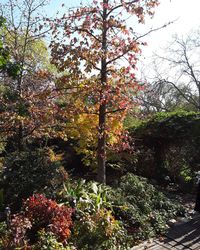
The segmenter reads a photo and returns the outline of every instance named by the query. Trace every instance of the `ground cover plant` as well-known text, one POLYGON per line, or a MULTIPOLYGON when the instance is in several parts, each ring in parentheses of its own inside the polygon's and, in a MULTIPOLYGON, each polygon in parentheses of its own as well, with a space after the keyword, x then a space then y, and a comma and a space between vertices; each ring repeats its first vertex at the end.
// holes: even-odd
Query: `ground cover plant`
POLYGON ((149 183, 147 179, 132 174, 128 174, 122 177, 117 188, 108 186, 91 181, 86 181, 82 179, 75 180, 74 178, 70 178, 64 183, 63 188, 56 193, 56 198, 57 202, 49 199, 42 195, 36 194, 30 197, 26 200, 18 213, 11 215, 10 223, 7 229, 5 223, 1 223, 1 249, 9 249, 5 247, 12 249, 37 249, 38 246, 41 249, 82 249, 86 250, 93 249, 128 249, 142 240, 161 234, 166 230, 168 220, 177 216, 183 215, 184 211, 182 207, 169 199, 162 193, 149 183))

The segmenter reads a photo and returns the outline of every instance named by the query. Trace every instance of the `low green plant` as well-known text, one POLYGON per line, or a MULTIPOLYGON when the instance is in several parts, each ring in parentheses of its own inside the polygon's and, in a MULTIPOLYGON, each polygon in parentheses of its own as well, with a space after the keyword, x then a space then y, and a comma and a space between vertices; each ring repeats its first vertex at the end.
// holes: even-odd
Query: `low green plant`
POLYGON ((8 232, 6 222, 0 222, 0 249, 3 250, 9 249, 7 247, 9 242, 8 241, 8 232))
POLYGON ((180 172, 180 177, 181 175, 184 179, 186 183, 188 183, 192 182, 192 181, 194 177, 194 173, 193 175, 192 171, 190 167, 186 165, 183 165, 180 172))
POLYGON ((60 194, 60 201, 68 205, 72 197, 77 200, 75 205, 76 213, 76 218, 74 222, 74 230, 72 234, 72 238, 74 243, 78 248, 86 250, 90 249, 126 249, 140 240, 143 240, 156 235, 162 233, 166 230, 166 224, 169 219, 184 213, 183 209, 181 206, 167 198, 163 193, 159 191, 152 185, 148 183, 147 179, 132 174, 128 174, 122 177, 117 188, 113 188, 93 182, 87 182, 83 180, 76 181, 68 179, 63 190, 60 194), (110 217, 110 225, 111 225, 118 230, 113 230, 113 234, 108 237, 106 235, 107 228, 105 227, 106 223, 104 220, 110 217), (122 241, 119 240, 117 231, 120 231, 122 241), (92 241, 92 245, 88 243, 92 241), (108 244, 106 248, 105 244, 108 244))
POLYGON ((175 217, 179 215, 184 215, 184 208, 176 202, 169 199, 161 192, 156 189, 153 185, 149 184, 146 178, 141 177, 131 174, 127 174, 121 178, 119 187, 118 192, 123 199, 119 202, 119 196, 117 201, 115 196, 111 198, 118 204, 117 211, 115 207, 116 213, 121 219, 126 221, 128 227, 135 228, 135 232, 136 232, 134 237, 138 238, 148 238, 160 233, 163 233, 166 228, 166 224, 169 219, 175 217), (123 204, 127 204, 124 209, 123 204))
POLYGON ((72 234, 71 239, 77 248, 83 250, 103 249, 108 250, 127 249, 130 244, 130 238, 127 233, 127 231, 120 220, 116 220, 113 212, 113 208, 112 201, 109 197, 109 194, 114 191, 111 187, 94 182, 87 182, 84 180, 80 180, 76 181, 70 179, 64 184, 64 188, 60 195, 60 200, 65 204, 70 204, 72 200, 76 200, 76 217, 74 221, 73 233, 72 234))
POLYGON ((69 242, 65 247, 64 244, 60 242, 58 242, 54 234, 50 232, 45 232, 44 230, 40 230, 42 231, 38 232, 38 243, 33 246, 32 249, 35 250, 39 250, 37 249, 44 250, 75 250, 75 249, 69 242))
POLYGON ((83 179, 76 181, 68 179, 65 183, 64 187, 62 192, 60 192, 60 200, 66 204, 70 204, 73 200, 76 204, 76 208, 79 210, 88 212, 92 213, 98 211, 98 210, 103 208, 107 208, 111 209, 112 207, 112 201, 107 199, 107 194, 113 190, 108 186, 94 182, 90 181, 91 182, 87 182, 83 179))
POLYGON ((111 211, 104 209, 99 209, 98 212, 92 214, 86 213, 78 220, 74 224, 74 232, 72 238, 78 249, 85 250, 111 250, 109 249, 116 250, 122 249, 124 250, 129 249, 130 244, 128 235, 127 235, 126 231, 123 226, 122 223, 114 218, 111 211))

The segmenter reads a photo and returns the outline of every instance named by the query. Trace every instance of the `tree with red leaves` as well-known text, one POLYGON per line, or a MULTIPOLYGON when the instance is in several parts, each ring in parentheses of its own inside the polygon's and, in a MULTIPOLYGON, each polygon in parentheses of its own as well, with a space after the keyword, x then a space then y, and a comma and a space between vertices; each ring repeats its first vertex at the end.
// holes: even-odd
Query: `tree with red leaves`
POLYGON ((153 10, 158 4, 158 0, 93 0, 91 5, 84 6, 83 4, 78 8, 73 8, 61 18, 56 18, 51 24, 54 29, 54 38, 51 43, 52 55, 52 61, 60 71, 68 71, 63 80, 64 88, 72 93, 81 94, 80 90, 87 93, 86 103, 94 107, 89 111, 98 115, 98 132, 97 155, 97 180, 102 183, 106 183, 106 171, 105 167, 106 159, 106 146, 109 115, 117 113, 123 114, 135 104, 134 99, 134 95, 141 87, 135 78, 136 63, 141 52, 141 45, 145 44, 140 40, 144 35, 138 35, 132 26, 138 22, 143 24, 147 15, 153 16, 153 10))

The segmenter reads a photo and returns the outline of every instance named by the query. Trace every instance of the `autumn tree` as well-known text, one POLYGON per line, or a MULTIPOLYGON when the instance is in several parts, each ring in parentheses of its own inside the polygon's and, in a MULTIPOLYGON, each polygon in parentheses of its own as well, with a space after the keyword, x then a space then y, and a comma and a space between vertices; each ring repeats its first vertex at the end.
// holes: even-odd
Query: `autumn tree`
POLYGON ((126 1, 122 0, 102 0, 104 1, 95 0, 86 6, 82 5, 78 8, 72 8, 62 18, 58 18, 51 23, 54 27, 53 34, 54 38, 51 44, 52 56, 52 60, 59 70, 67 72, 62 87, 70 93, 74 93, 81 95, 80 89, 85 93, 87 92, 85 100, 85 107, 82 111, 92 113, 98 115, 97 134, 98 139, 97 146, 97 180, 102 183, 106 182, 105 166, 106 160, 106 145, 109 129, 108 124, 108 120, 111 114, 119 114, 117 119, 122 119, 123 115, 131 106, 135 104, 133 95, 141 88, 135 77, 136 63, 141 52, 140 46, 145 44, 140 40, 144 35, 138 35, 134 28, 137 22, 144 23, 146 15, 154 16, 153 10, 158 4, 158 0, 130 0, 126 1), (87 108, 89 103, 90 110, 87 108))
POLYGON ((48 1, 46 0, 41 1, 35 0, 22 0, 24 1, 16 0, 9 0, 4 4, 0 4, 0 9, 1 15, 6 18, 6 29, 3 34, 4 38, 4 44, 9 50, 13 61, 20 64, 21 68, 16 81, 16 88, 19 93, 22 89, 23 82, 23 78, 27 73, 31 73, 35 67, 42 63, 42 57, 47 56, 42 53, 42 55, 38 55, 37 47, 41 47, 41 42, 39 42, 44 36, 48 30, 43 29, 43 22, 44 17, 41 13, 43 8, 47 5, 48 1))

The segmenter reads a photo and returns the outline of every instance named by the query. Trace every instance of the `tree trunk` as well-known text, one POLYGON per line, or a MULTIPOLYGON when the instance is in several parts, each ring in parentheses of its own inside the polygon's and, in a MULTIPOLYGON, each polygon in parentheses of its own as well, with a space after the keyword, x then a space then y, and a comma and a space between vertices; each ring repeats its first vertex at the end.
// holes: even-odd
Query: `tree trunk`
POLYGON ((105 104, 101 104, 99 110, 99 123, 98 140, 97 159, 97 181, 101 183, 106 183, 106 169, 105 165, 106 161, 106 152, 105 148, 106 144, 106 135, 105 131, 106 119, 106 113, 105 115, 106 108, 105 104))
MULTIPOLYGON (((19 120, 18 123, 18 130, 16 131, 17 133, 16 137, 17 141, 17 151, 21 152, 23 148, 23 130, 24 128, 22 120, 19 120)), ((21 101, 22 95, 22 84, 23 72, 21 71, 20 75, 18 76, 17 85, 18 83, 17 87, 18 101, 19 106, 21 106, 22 99, 21 101)), ((20 115, 20 113, 17 114, 20 115)))
POLYGON ((198 111, 200 111, 200 83, 199 81, 197 85, 198 87, 198 111))
POLYGON ((100 101, 99 110, 99 122, 98 135, 97 156, 97 181, 101 183, 106 183, 106 165, 105 167, 106 161, 106 105, 104 93, 104 90, 107 84, 107 36, 107 26, 106 22, 107 16, 107 8, 106 6, 108 2, 108 0, 103 0, 103 14, 102 19, 103 19, 102 40, 102 50, 103 54, 101 60, 101 80, 100 78, 101 83, 100 98, 99 103, 100 101))

